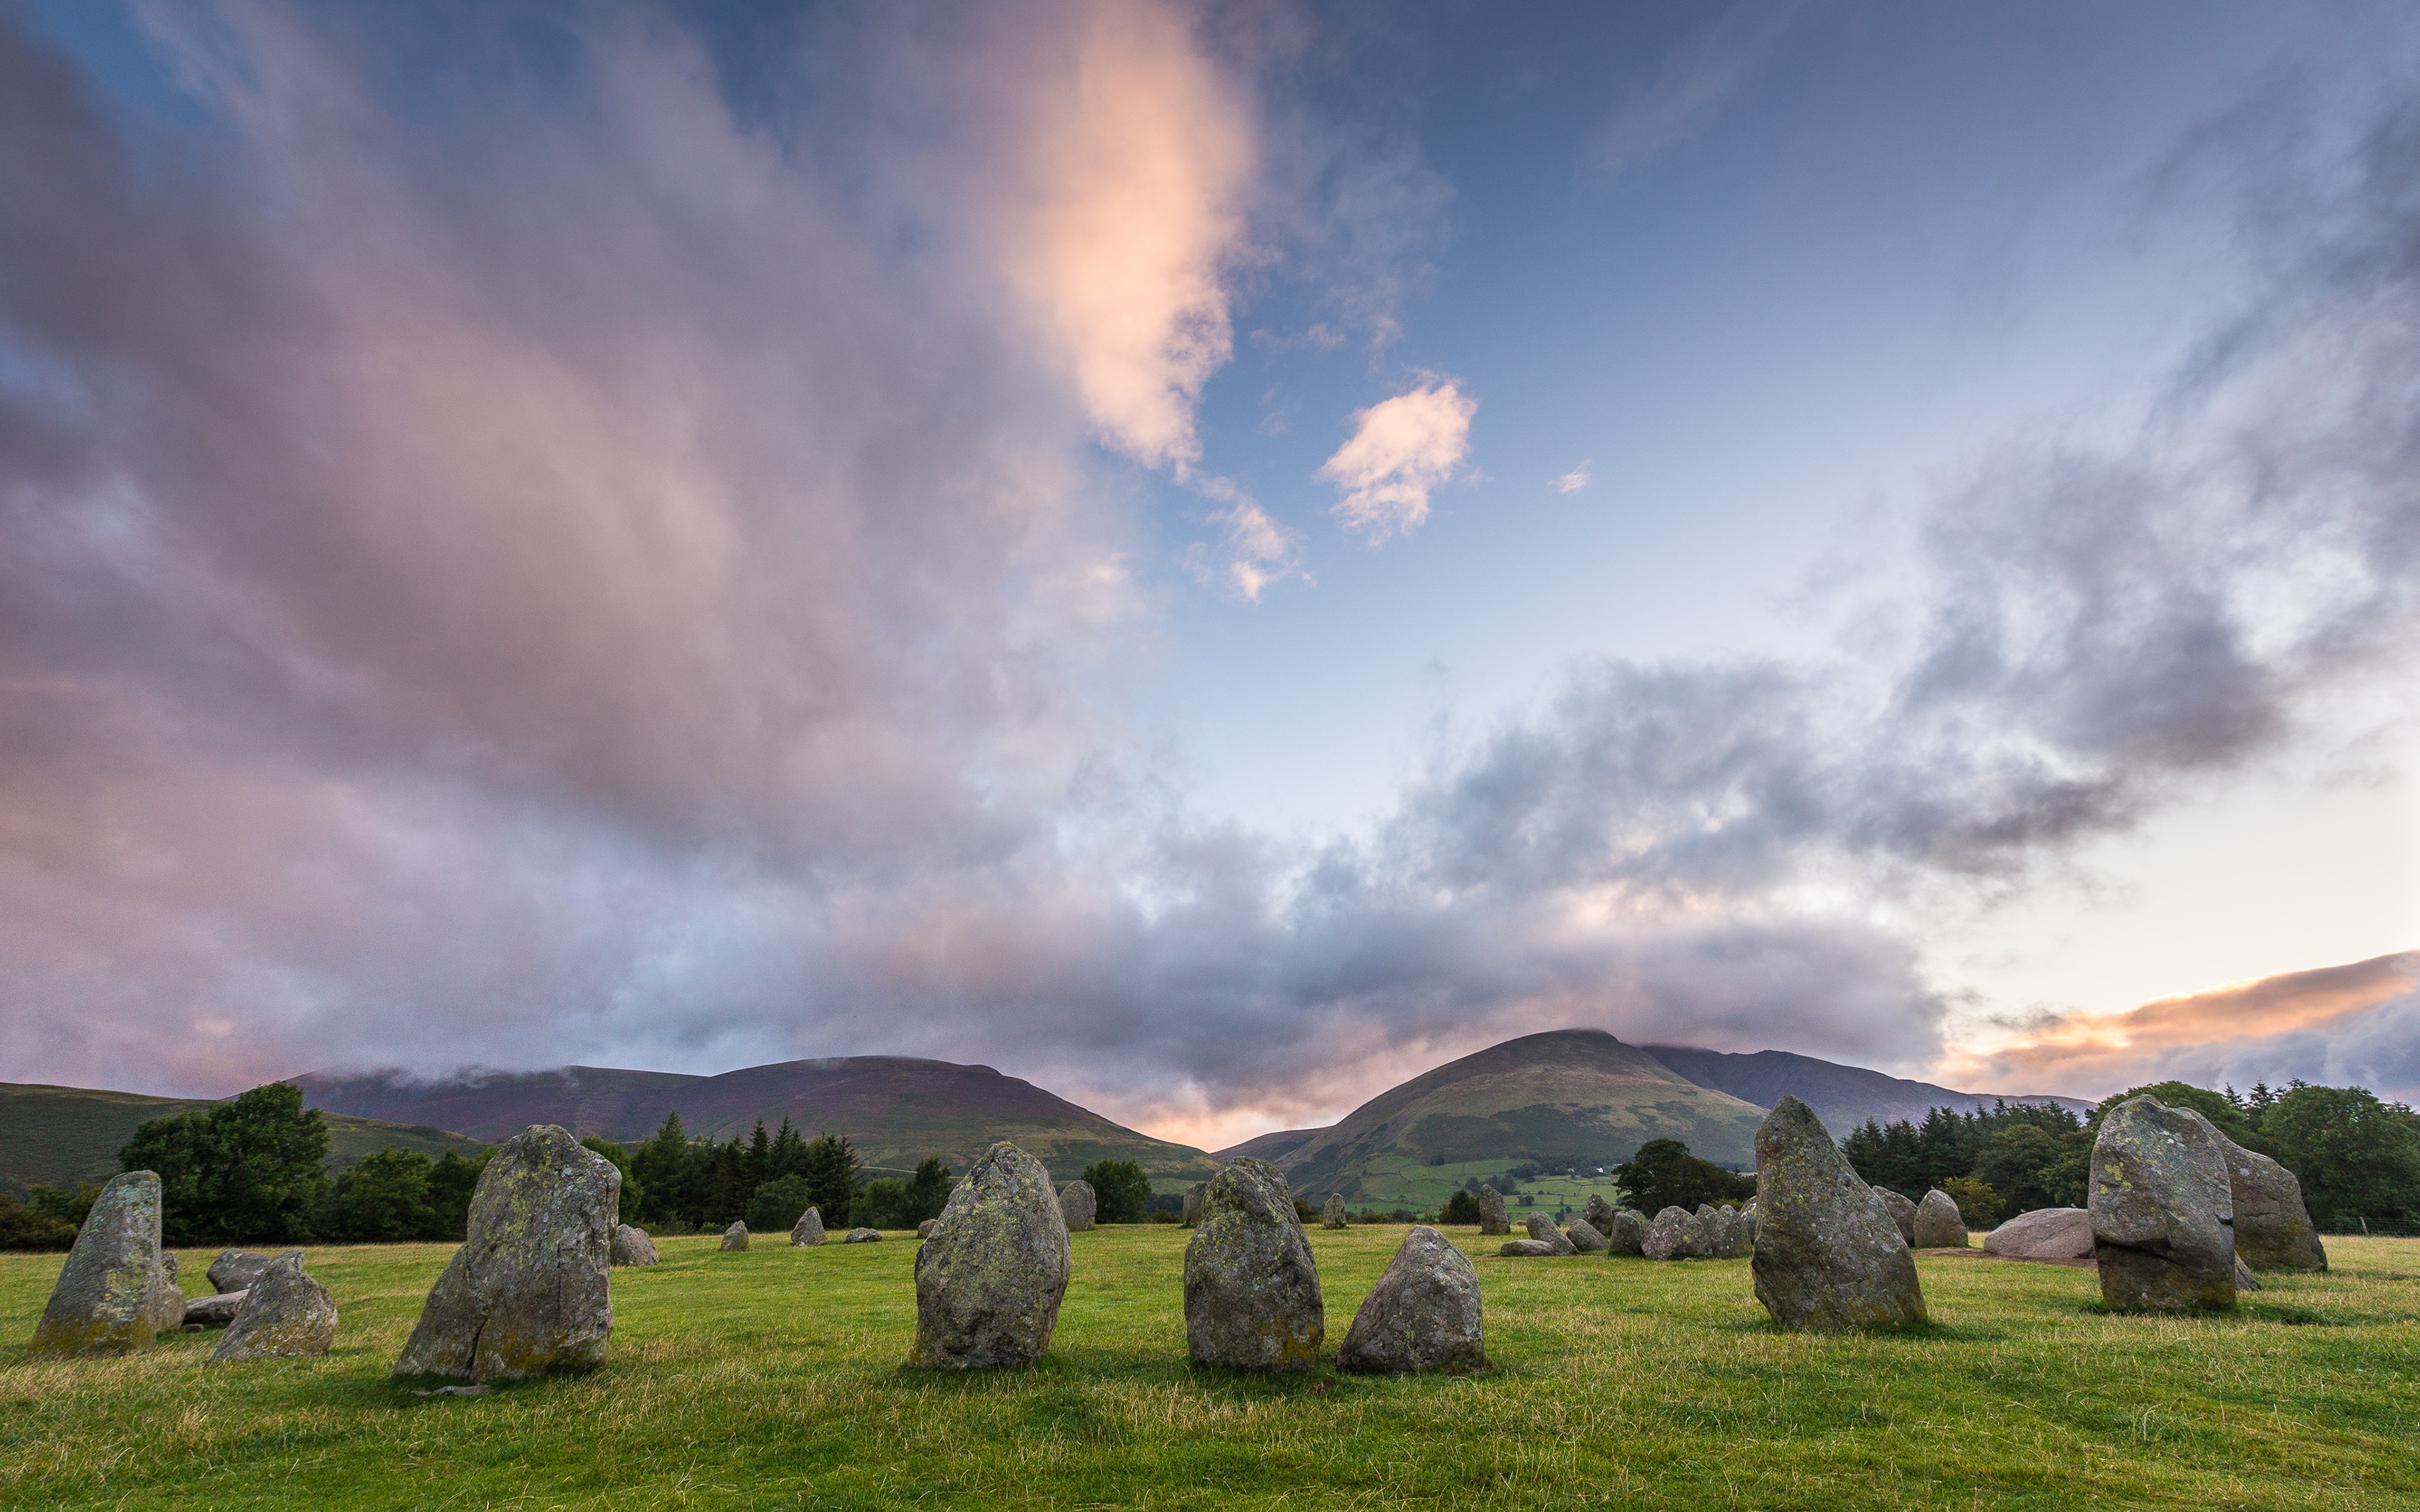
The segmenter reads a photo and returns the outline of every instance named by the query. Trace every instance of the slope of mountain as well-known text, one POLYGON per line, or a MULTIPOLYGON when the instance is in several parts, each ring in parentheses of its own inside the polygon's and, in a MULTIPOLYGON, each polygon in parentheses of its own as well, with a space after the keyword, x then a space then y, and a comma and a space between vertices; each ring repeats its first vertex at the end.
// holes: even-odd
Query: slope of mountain
MULTIPOLYGON (((209 1100, 175 1099, 116 1091, 23 1084, 0 1084, 0 1180, 21 1188, 38 1184, 70 1187, 85 1181, 103 1180, 118 1171, 117 1152, 142 1122, 211 1105, 209 1100)), ((450 1150, 469 1155, 483 1148, 480 1142, 438 1129, 331 1114, 329 1168, 340 1170, 377 1149, 396 1145, 414 1149, 434 1158, 450 1150)))
POLYGON ((1734 1054, 1687 1047, 1651 1045, 1640 1048, 1686 1080, 1767 1109, 1783 1095, 1796 1096, 1809 1106, 1836 1136, 1844 1136, 1870 1117, 1884 1123, 1903 1119, 1919 1122, 1936 1105, 1962 1113, 1989 1109, 1995 1101, 2055 1104, 2087 1114, 2095 1104, 2088 1101, 2044 1094, 2008 1095, 1969 1093, 1792 1053, 1769 1050, 1749 1054, 1734 1054))
POLYGON ((644 1139, 674 1111, 692 1137, 744 1137, 758 1119, 773 1128, 785 1117, 803 1133, 847 1134, 869 1165, 907 1169, 926 1154, 939 1154, 954 1170, 965 1171, 994 1140, 1008 1139, 1041 1159, 1059 1180, 1072 1179, 1095 1159, 1132 1159, 1154 1177, 1201 1179, 1216 1170, 1212 1157, 1196 1149, 1150 1138, 993 1068, 897 1057, 856 1057, 778 1063, 707 1076, 577 1067, 533 1072, 472 1072, 431 1082, 395 1072, 352 1075, 320 1072, 295 1078, 309 1105, 370 1117, 426 1122, 493 1141, 535 1123, 551 1123, 627 1142, 644 1139))
POLYGON ((1223 1162, 1249 1157, 1276 1163, 1317 1135, 1326 1132, 1326 1127, 1277 1131, 1253 1137, 1236 1145, 1214 1152, 1214 1159, 1223 1162))
POLYGON ((1348 1200, 1425 1196, 1426 1181, 1411 1180, 1425 1167, 1450 1177, 1457 1167, 1495 1169, 1519 1162, 1611 1166, 1651 1138, 1679 1137, 1703 1157, 1734 1165, 1752 1162, 1753 1136, 1765 1110, 1727 1093, 1692 1083, 1653 1057, 1601 1030, 1573 1029, 1536 1034, 1506 1041, 1447 1064, 1392 1088, 1291 1150, 1278 1162, 1301 1194, 1342 1193, 1348 1200))

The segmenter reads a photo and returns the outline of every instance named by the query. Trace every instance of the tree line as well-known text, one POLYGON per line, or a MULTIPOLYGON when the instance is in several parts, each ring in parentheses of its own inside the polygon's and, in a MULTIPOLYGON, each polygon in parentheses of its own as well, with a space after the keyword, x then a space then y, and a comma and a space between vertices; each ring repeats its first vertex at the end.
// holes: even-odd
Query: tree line
POLYGON ((1869 1120, 1844 1141, 1844 1151, 1863 1180, 1916 1198, 1936 1185, 1957 1199, 1970 1226, 1991 1227, 2014 1214, 2041 1208, 2087 1206, 2090 1152, 2104 1116, 2129 1097, 2148 1092, 2168 1105, 2193 1108, 2238 1144, 2276 1160, 2298 1178, 2314 1222, 2322 1231, 2408 1231, 2420 1227, 2420 1115, 2404 1103, 2383 1102, 2364 1088, 2328 1088, 2294 1080, 2279 1090, 2258 1083, 2245 1095, 2230 1086, 2216 1091, 2170 1081, 2135 1088, 2104 1100, 2086 1118, 2063 1107, 2002 1103, 1969 1114, 1933 1107, 1921 1122, 1869 1120))

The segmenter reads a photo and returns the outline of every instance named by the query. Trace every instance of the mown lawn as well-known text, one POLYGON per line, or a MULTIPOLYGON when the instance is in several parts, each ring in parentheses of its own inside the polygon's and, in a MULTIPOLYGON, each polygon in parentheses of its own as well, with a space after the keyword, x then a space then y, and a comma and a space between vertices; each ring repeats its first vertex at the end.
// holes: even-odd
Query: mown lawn
MULTIPOLYGON (((1050 1356, 1032 1371, 945 1378, 900 1366, 913 1328, 912 1239, 796 1251, 776 1240, 723 1256, 709 1238, 665 1240, 660 1268, 615 1273, 613 1360, 598 1374, 511 1386, 485 1398, 415 1398, 386 1377, 447 1246, 328 1248, 310 1258, 344 1312, 337 1350, 322 1361, 207 1366, 212 1336, 186 1335, 123 1361, 31 1362, 23 1351, 60 1257, 0 1256, 0 1499, 10 1507, 644 1508, 890 1504, 1369 1507, 1405 1505, 1850 1508, 2420 1507, 2420 1241, 2331 1241, 2334 1273, 2277 1280, 2235 1317, 2177 1321, 2102 1314, 2089 1271, 1943 1257, 1919 1261, 1935 1325, 1905 1337, 1809 1337, 1774 1332, 1750 1294, 1745 1262, 1481 1259, 1492 1369, 1462 1378, 1255 1380, 1196 1373, 1185 1364, 1179 1284, 1185 1231, 1164 1225, 1076 1235, 1076 1274, 1050 1356)), ((1403 1230, 1313 1231, 1327 1301, 1330 1352, 1403 1230)), ((184 1253, 185 1274, 198 1280, 209 1255, 184 1253)))

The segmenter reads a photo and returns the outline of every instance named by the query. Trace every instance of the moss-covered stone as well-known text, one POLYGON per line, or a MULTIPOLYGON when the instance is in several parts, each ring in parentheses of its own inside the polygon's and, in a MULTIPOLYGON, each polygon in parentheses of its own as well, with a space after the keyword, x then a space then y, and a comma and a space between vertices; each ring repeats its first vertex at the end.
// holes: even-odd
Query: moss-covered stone
POLYGON ((1479 1278, 1471 1260, 1434 1227, 1415 1226, 1356 1315, 1339 1352, 1338 1365, 1344 1370, 1376 1373, 1404 1373, 1441 1367, 1478 1368, 1484 1365, 1483 1317, 1479 1278))
POLYGON ((1912 1252, 1879 1194, 1858 1177, 1822 1123, 1802 1101, 1785 1095, 1767 1117, 1756 1138, 1759 1175, 1758 1211, 1751 1265, 1755 1292, 1776 1324, 1791 1329, 1841 1330, 1922 1322, 1927 1315, 1912 1252))
POLYGON ((212 1364, 266 1358, 312 1357, 326 1354, 334 1343, 339 1314, 327 1288, 303 1270, 302 1251, 287 1251, 271 1259, 245 1292, 246 1301, 210 1357, 212 1364))
POLYGON ((1028 1365, 1041 1357, 1051 1337, 1070 1275, 1071 1251, 1060 1197, 1043 1163, 1005 1142, 995 1144, 958 1184, 919 1251, 915 1265, 918 1319, 911 1363, 935 1369, 1028 1365))
POLYGON ((1185 1259, 1184 1290, 1188 1352, 1195 1363, 1249 1370, 1308 1369, 1316 1365, 1324 1339, 1324 1309, 1313 1255, 1294 1207, 1292 1191, 1281 1172, 1264 1161, 1248 1158, 1233 1162, 1209 1183, 1185 1259))
POLYGON ((2104 1117, 2091 1154, 2089 1204, 2097 1265, 2104 1302, 2112 1307, 2162 1311, 2230 1308, 2236 1304, 2236 1267, 2230 1180, 2221 1135, 2193 1110, 2169 1108, 2146 1093, 2128 1100, 2104 1117))
POLYGON ((82 1226, 30 1344, 35 1354, 121 1354, 149 1345, 161 1331, 181 1328, 185 1301, 175 1281, 174 1258, 161 1251, 161 1183, 155 1172, 138 1171, 120 1174, 107 1183, 82 1226))

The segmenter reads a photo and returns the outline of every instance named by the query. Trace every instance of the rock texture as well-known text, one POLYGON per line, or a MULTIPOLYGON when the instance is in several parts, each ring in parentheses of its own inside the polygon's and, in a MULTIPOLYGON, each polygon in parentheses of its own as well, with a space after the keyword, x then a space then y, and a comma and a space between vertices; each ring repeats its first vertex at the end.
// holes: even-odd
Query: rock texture
POLYGON ((1207 1181, 1194 1183, 1187 1187, 1184 1196, 1181 1220, 1184 1227, 1194 1227, 1199 1220, 1201 1206, 1208 1185, 1207 1181))
POLYGON ((1687 1211, 1675 1206, 1667 1206, 1649 1225, 1642 1238, 1641 1253, 1647 1259, 1665 1260, 1685 1257, 1685 1250, 1694 1223, 1693 1217, 1687 1211))
POLYGON ((1636 1256, 1641 1255, 1649 1230, 1649 1221, 1645 1215, 1631 1208, 1615 1211, 1610 1227, 1605 1229, 1609 1254, 1636 1256))
POLYGON ((560 1126, 535 1125, 500 1145, 481 1174, 470 1209, 468 1235, 435 1285, 394 1371, 396 1376, 439 1375, 486 1381, 551 1370, 590 1368, 604 1363, 612 1328, 609 1251, 622 1180, 612 1163, 583 1148, 560 1126))
POLYGON ((1543 1214, 1532 1212, 1525 1221, 1525 1228, 1531 1239, 1548 1245, 1551 1252, 1559 1256, 1575 1255, 1576 1249, 1549 1218, 1543 1214))
POLYGON ((206 1275, 215 1290, 222 1293, 244 1290, 270 1261, 271 1256, 234 1248, 221 1251, 208 1269, 206 1275))
POLYGON ((326 1354, 334 1343, 339 1313, 325 1287, 303 1270, 302 1251, 287 1251, 271 1260, 244 1294, 246 1301, 210 1357, 211 1363, 228 1363, 263 1358, 311 1357, 326 1354))
POLYGON ((1606 1254, 1609 1245, 1604 1234, 1585 1218, 1575 1218, 1564 1231, 1564 1237, 1575 1252, 1583 1254, 1606 1254))
POLYGON ((1097 1209, 1096 1194, 1088 1183, 1079 1179, 1069 1182, 1059 1189, 1057 1198, 1067 1231, 1089 1231, 1095 1227, 1097 1209))
POLYGON ((1696 1232, 1692 1253, 1700 1258, 1737 1258, 1750 1253, 1754 1229, 1754 1217, 1738 1208, 1723 1207, 1695 1220, 1696 1232))
POLYGON ((2297 1177, 2274 1160, 2239 1146, 2220 1134, 2219 1142, 2229 1172, 2235 1252, 2252 1270, 2325 1271, 2328 1264, 2324 1247, 2309 1213, 2297 1177))
POLYGON ((1341 1194, 1331 1194, 1325 1207, 1323 1214, 1323 1227, 1329 1229, 1342 1229, 1348 1227, 1348 1219, 1344 1203, 1341 1194))
POLYGON ((1592 1194, 1584 1206, 1581 1218, 1599 1233, 1610 1239, 1614 1230, 1616 1211, 1604 1196, 1592 1194))
POLYGON ((736 1222, 725 1230, 719 1243, 719 1249, 724 1252, 746 1251, 750 1244, 750 1232, 744 1221, 736 1222))
POLYGON ((1891 1188, 1874 1189, 1885 1204, 1890 1217, 1906 1243, 1912 1246, 1916 1243, 1915 1221, 1916 1205, 1903 1195, 1891 1188))
POLYGON ((2199 1114, 2167 1107, 2147 1094, 2130 1099, 2104 1117, 2091 1154, 2089 1206, 2103 1301, 2110 1307, 2161 1311, 2232 1307, 2236 1300, 2230 1177, 2220 1136, 2199 1114))
POLYGON ((804 1211, 791 1231, 790 1242, 793 1246, 816 1246, 826 1242, 827 1236, 818 1208, 811 1206, 804 1211))
POLYGON ((1955 1200, 1938 1187, 1929 1190, 1916 1210, 1913 1230, 1915 1248, 1969 1247, 1969 1235, 1961 1211, 1955 1200))
POLYGON ((627 1224, 618 1224, 614 1228, 610 1240, 609 1259, 611 1265, 644 1267, 658 1264, 659 1257, 649 1235, 644 1230, 627 1224))
POLYGON ((1337 1358, 1340 1369, 1372 1373, 1404 1373, 1441 1367, 1478 1368, 1484 1366, 1482 1308, 1478 1274, 1469 1258, 1435 1228, 1418 1225, 1411 1229, 1388 1268, 1355 1316, 1337 1358))
POLYGON ((1481 1232, 1483 1237, 1510 1234, 1510 1225, 1502 1196, 1489 1184, 1482 1184, 1478 1194, 1478 1202, 1481 1213, 1481 1232))
POLYGON ((192 1299, 187 1302, 182 1318, 182 1324, 189 1327, 224 1327, 231 1322, 249 1293, 241 1290, 192 1299))
POLYGON ((1526 1239, 1507 1242, 1501 1245, 1498 1252, 1500 1256, 1510 1257, 1552 1257, 1557 1253, 1553 1246, 1538 1241, 1526 1239))
POLYGON ((1981 1249, 1988 1255, 2035 1260, 2067 1260, 2090 1258, 2094 1253, 2091 1214, 2086 1208, 2049 1208, 2030 1211, 2009 1219, 1986 1236, 1981 1249))
POLYGON ((1927 1316, 1912 1252, 1881 1196, 1860 1179, 1808 1106, 1795 1097, 1783 1096, 1761 1126, 1756 1140, 1759 1180, 1757 1224, 1751 1265, 1755 1292, 1778 1326, 1792 1329, 1838 1330, 1922 1322, 1927 1316))
POLYGON ((1186 1249, 1184 1296, 1189 1357, 1198 1364, 1249 1370, 1309 1369, 1316 1365, 1324 1336, 1324 1308, 1313 1255, 1295 1211, 1290 1187, 1280 1170, 1266 1162, 1245 1157, 1231 1164, 1207 1185, 1195 1234, 1186 1249))
POLYGON ((182 1328, 185 1301, 176 1283, 174 1258, 161 1249, 161 1184, 156 1173, 137 1171, 119 1174, 106 1184, 80 1229, 35 1333, 30 1349, 37 1354, 85 1355, 121 1353, 147 1346, 162 1332, 182 1328))
POLYGON ((1025 1365, 1039 1360, 1051 1336, 1070 1274, 1071 1252, 1062 1199, 1042 1162, 1005 1142, 995 1143, 957 1185, 915 1258, 918 1325, 910 1362, 928 1368, 974 1368, 1025 1365))
POLYGON ((869 1227, 854 1227, 845 1235, 842 1242, 849 1244, 878 1242, 882 1237, 879 1231, 869 1227))

